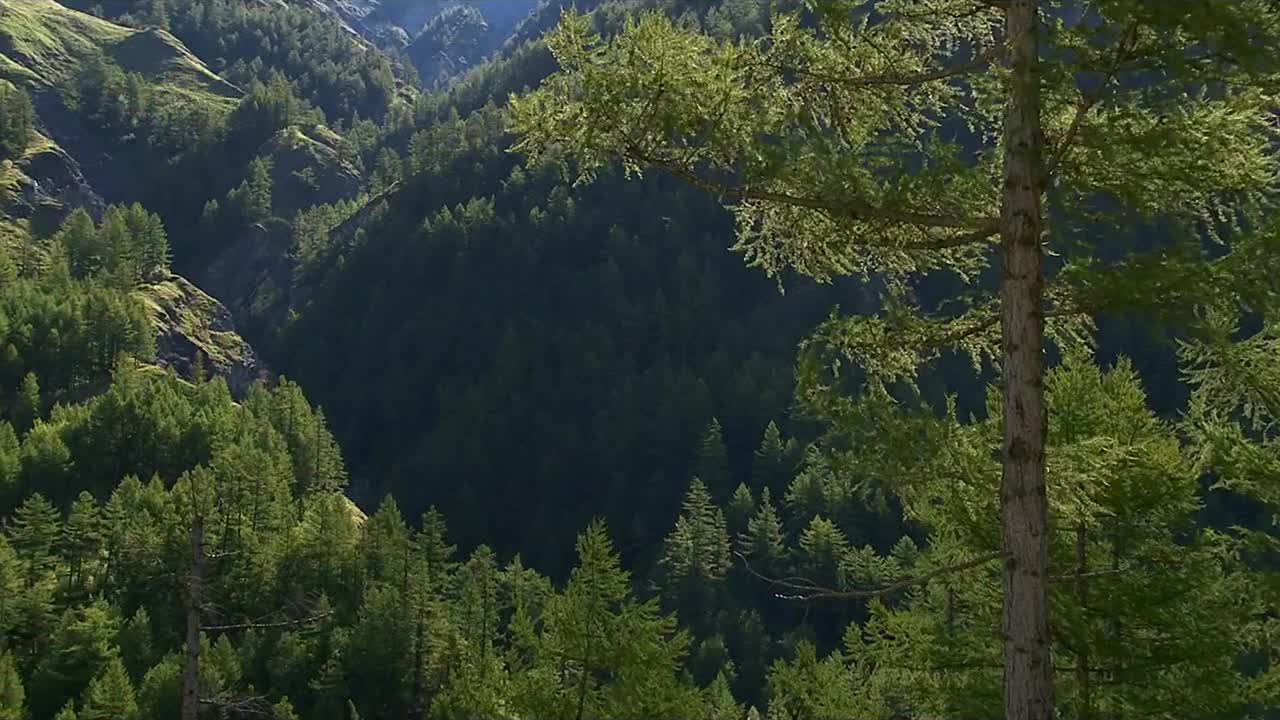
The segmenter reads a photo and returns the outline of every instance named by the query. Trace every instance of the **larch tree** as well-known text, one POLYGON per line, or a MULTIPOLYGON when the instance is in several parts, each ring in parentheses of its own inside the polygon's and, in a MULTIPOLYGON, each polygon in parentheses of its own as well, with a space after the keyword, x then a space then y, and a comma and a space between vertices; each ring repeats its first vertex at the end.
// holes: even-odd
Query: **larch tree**
MULTIPOLYGON (((1053 662, 1060 675, 1056 690, 1059 717, 1083 720, 1140 717, 1242 718, 1253 709, 1274 707, 1278 696, 1273 677, 1256 671, 1273 663, 1267 629, 1276 603, 1267 593, 1275 574, 1253 562, 1249 532, 1208 528, 1198 516, 1204 511, 1198 436, 1154 415, 1133 366, 1124 360, 1105 372, 1078 354, 1047 374, 1050 441, 1047 447, 1047 474, 1055 530, 1050 537, 1053 662)), ((940 418, 918 414, 901 426, 909 437, 930 439, 931 453, 898 452, 898 473, 919 479, 899 494, 905 515, 929 537, 925 550, 859 563, 851 553, 843 561, 855 586, 880 585, 884 591, 827 591, 869 600, 867 621, 847 627, 843 651, 834 656, 854 690, 847 707, 864 717, 990 718, 1001 715, 1001 642, 992 632, 1001 614, 1001 572, 990 563, 922 585, 912 582, 957 562, 998 552, 1001 540, 996 517, 1000 466, 988 449, 1001 430, 996 412, 981 422, 961 423, 952 412, 940 418)), ((863 423, 879 425, 901 409, 870 401, 861 408, 863 423)), ((804 670, 802 663, 775 672, 780 679, 804 670)), ((880 449, 850 449, 850 462, 880 449)), ((789 585, 788 591, 814 596, 818 590, 789 585)))
POLYGON ((568 12, 547 40, 560 68, 533 93, 512 99, 517 148, 535 161, 569 156, 584 179, 619 160, 627 172, 659 169, 720 196, 736 216, 739 249, 750 263, 780 277, 790 270, 821 280, 858 275, 882 290, 881 310, 873 316, 831 317, 802 348, 800 398, 821 416, 837 419, 852 401, 848 391, 885 394, 916 381, 923 366, 951 352, 1000 369, 1000 488, 1004 716, 1009 720, 1049 720, 1055 716, 1049 609, 1049 509, 1045 479, 1046 416, 1044 393, 1047 339, 1065 346, 1087 344, 1099 313, 1135 313, 1205 331, 1207 306, 1232 312, 1254 300, 1265 270, 1263 213, 1277 192, 1276 63, 1280 56, 1280 9, 1266 0, 1208 3, 1197 0, 806 0, 774 6, 765 35, 726 42, 683 27, 656 13, 641 14, 609 39, 594 32, 590 16, 568 12), (945 276, 964 287, 939 302, 923 298, 921 279, 945 276), (1123 232, 1158 227, 1161 235, 1144 246, 1123 232))

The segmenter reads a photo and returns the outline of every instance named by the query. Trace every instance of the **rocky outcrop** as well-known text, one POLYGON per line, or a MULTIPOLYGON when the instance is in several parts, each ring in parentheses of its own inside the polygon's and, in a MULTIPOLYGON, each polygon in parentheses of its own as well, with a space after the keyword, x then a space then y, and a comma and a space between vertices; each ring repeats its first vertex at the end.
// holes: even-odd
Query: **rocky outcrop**
POLYGON ((77 208, 84 208, 96 219, 101 217, 105 205, 103 200, 88 183, 75 159, 57 145, 47 141, 31 151, 14 166, 14 189, 8 203, 0 208, 0 215, 31 220, 33 228, 42 233, 56 229, 65 217, 77 208))
POLYGON ((194 276, 196 282, 227 305, 245 333, 251 337, 262 337, 285 321, 289 306, 289 294, 292 281, 292 267, 290 258, 291 232, 289 223, 276 219, 249 227, 227 244, 217 256, 194 276))
POLYGON ((221 303, 180 276, 173 275, 162 280, 142 286, 138 292, 149 310, 156 333, 157 365, 172 368, 182 377, 192 380, 199 356, 207 377, 223 377, 236 397, 243 397, 254 381, 268 379, 269 373, 252 348, 237 332, 230 311, 221 303))

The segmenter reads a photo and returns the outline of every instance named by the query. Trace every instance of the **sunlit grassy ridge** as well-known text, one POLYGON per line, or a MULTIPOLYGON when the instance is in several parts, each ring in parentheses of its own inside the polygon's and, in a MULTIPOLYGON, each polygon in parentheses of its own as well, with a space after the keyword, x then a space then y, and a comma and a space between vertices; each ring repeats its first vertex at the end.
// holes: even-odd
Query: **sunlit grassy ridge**
POLYGON ((96 56, 104 56, 126 71, 142 75, 157 94, 161 102, 193 102, 204 103, 230 110, 241 94, 240 90, 217 75, 168 32, 155 28, 134 30, 67 8, 51 0, 0 0, 0 77, 36 87, 60 87, 76 76, 86 61, 96 56))

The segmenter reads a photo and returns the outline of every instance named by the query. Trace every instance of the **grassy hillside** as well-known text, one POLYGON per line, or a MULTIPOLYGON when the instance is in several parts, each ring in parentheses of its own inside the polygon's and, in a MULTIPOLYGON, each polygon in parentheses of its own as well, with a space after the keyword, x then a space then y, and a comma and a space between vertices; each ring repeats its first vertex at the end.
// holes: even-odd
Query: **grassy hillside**
POLYGON ((241 95, 240 90, 215 74, 179 41, 167 32, 153 28, 138 30, 127 28, 65 7, 51 0, 0 0, 0 76, 38 89, 64 86, 92 58, 104 56, 127 72, 140 74, 152 85, 160 102, 205 103, 229 110, 241 95))

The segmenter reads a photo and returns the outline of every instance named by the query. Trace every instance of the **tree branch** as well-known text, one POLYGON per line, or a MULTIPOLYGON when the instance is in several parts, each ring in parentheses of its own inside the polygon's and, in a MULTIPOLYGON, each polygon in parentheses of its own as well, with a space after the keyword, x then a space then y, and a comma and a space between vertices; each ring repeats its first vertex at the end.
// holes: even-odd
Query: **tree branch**
POLYGON ((225 699, 203 697, 198 700, 200 705, 216 708, 223 713, 230 712, 239 715, 249 714, 266 716, 271 714, 272 707, 265 696, 251 696, 249 697, 237 697, 225 699))
POLYGON ((1081 95, 1077 103, 1075 113, 1067 130, 1056 144, 1053 152, 1046 163, 1046 175, 1051 176, 1055 174, 1078 137, 1088 113, 1100 102, 1105 92, 1118 74, 1121 63, 1132 51, 1137 40, 1138 21, 1133 19, 1124 31, 1112 57, 1110 65, 1104 72, 1104 78, 1095 92, 1081 95))
MULTIPOLYGON (((686 166, 656 157, 633 145, 623 151, 626 157, 637 163, 651 165, 698 188, 735 201, 755 200, 824 211, 858 220, 876 219, 924 227, 970 230, 982 234, 982 238, 992 235, 999 222, 998 218, 970 218, 957 215, 938 214, 879 207, 853 197, 831 199, 773 191, 731 186, 702 176, 686 166)), ((973 240, 971 235, 964 236, 973 240)))
POLYGON ((734 553, 741 559, 749 573, 773 586, 806 594, 792 595, 775 594, 778 599, 807 601, 833 599, 871 599, 883 596, 918 585, 926 584, 939 577, 980 566, 1003 556, 1004 552, 996 551, 978 556, 967 561, 938 568, 918 576, 902 580, 880 588, 860 590, 837 590, 818 586, 768 578, 752 568, 744 555, 738 551, 734 553))
POLYGON ((257 622, 223 625, 209 625, 203 626, 202 630, 207 631, 230 632, 228 631, 292 628, 308 625, 328 617, 333 614, 331 611, 302 618, 285 621, 265 623, 257 622))

